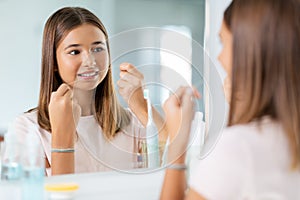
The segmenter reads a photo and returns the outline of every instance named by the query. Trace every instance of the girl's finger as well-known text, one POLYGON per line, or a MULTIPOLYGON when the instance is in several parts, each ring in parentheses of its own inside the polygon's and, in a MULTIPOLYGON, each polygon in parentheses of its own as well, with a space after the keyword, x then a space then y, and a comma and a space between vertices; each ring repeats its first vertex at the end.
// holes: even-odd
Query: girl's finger
POLYGON ((120 66, 121 73, 122 72, 127 72, 139 78, 139 79, 143 79, 144 78, 143 74, 140 71, 136 70, 138 69, 131 64, 129 63, 122 63, 120 66))
POLYGON ((72 89, 66 84, 64 83, 60 85, 56 92, 56 95, 59 96, 64 96, 66 92, 67 92, 72 89))

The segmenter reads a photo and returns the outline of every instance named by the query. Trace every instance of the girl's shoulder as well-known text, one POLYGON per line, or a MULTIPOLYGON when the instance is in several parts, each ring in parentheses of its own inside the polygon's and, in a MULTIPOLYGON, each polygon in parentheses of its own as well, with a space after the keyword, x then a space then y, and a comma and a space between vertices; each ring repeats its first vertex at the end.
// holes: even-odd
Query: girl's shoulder
POLYGON ((37 115, 37 110, 34 110, 30 111, 23 113, 19 115, 14 119, 14 123, 29 124, 38 124, 37 115))
POLYGON ((260 120, 258 120, 250 122, 245 124, 241 124, 235 125, 228 127, 223 130, 223 134, 228 135, 237 135, 241 137, 245 137, 245 136, 249 135, 249 137, 259 137, 268 135, 272 135, 277 132, 282 134, 283 130, 282 127, 280 123, 267 117, 264 117, 260 120))
POLYGON ((19 138, 19 140, 24 140, 24 139, 28 134, 33 133, 37 134, 40 138, 43 134, 46 137, 50 136, 50 133, 44 129, 40 127, 38 123, 37 116, 38 115, 37 110, 33 110, 33 111, 23 113, 17 116, 12 122, 8 130, 8 132, 13 132, 17 134, 19 138))
POLYGON ((40 132, 47 131, 39 127, 37 116, 37 111, 35 110, 32 111, 23 113, 17 116, 12 122, 10 128, 9 126, 9 131, 13 131, 17 133, 25 133, 34 131, 35 133, 36 131, 40 132))
POLYGON ((288 139, 283 129, 282 125, 278 122, 266 117, 258 121, 254 121, 246 124, 240 124, 225 128, 223 132, 219 143, 223 143, 226 147, 234 145, 237 149, 241 147, 246 148, 253 154, 253 153, 262 155, 264 151, 270 153, 268 149, 280 149, 283 151, 288 151, 289 145, 288 139))

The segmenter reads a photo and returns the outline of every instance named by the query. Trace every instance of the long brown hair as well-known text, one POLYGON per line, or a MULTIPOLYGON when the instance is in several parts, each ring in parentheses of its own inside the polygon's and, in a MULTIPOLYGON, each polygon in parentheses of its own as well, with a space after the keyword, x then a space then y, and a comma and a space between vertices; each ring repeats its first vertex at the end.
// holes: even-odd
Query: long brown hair
POLYGON ((295 0, 290 0, 286 1, 282 0, 234 0, 224 14, 224 20, 232 34, 233 38, 232 92, 230 105, 229 126, 237 124, 247 123, 254 120, 260 119, 264 116, 269 116, 274 120, 279 121, 282 125, 289 140, 293 158, 292 168, 299 168, 300 160, 300 58, 300 8, 299 1, 295 0), (241 102, 238 102, 237 97, 243 96, 241 102))
MULTIPOLYGON (((63 82, 57 69, 56 50, 59 44, 68 33, 75 28, 83 24, 90 24, 96 26, 104 33, 107 43, 108 54, 110 55, 108 37, 107 31, 101 21, 92 13, 86 9, 78 7, 66 7, 58 10, 50 16, 45 25, 43 36, 42 53, 42 69, 39 101, 37 109, 38 111, 38 122, 40 126, 46 130, 51 132, 51 126, 49 118, 48 106, 50 101, 50 97, 52 92, 57 90, 58 88, 63 82)), ((130 120, 128 113, 122 108, 117 100, 115 90, 113 86, 111 67, 111 61, 109 61, 109 69, 106 76, 102 82, 97 86, 95 94, 95 102, 96 118, 101 127, 106 138, 112 138, 122 128, 129 124, 130 120)))

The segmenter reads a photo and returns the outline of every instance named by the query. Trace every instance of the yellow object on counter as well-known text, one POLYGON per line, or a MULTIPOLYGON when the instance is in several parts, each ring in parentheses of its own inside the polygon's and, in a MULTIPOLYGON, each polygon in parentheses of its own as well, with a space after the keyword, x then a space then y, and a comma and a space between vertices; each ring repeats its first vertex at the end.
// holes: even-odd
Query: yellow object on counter
POLYGON ((49 191, 73 191, 78 190, 79 186, 78 184, 74 183, 62 183, 58 184, 47 184, 45 187, 46 190, 49 191))
POLYGON ((57 183, 55 184, 49 184, 45 185, 45 189, 48 193, 47 196, 49 200, 70 200, 74 199, 74 192, 79 189, 79 185, 75 183, 57 183))

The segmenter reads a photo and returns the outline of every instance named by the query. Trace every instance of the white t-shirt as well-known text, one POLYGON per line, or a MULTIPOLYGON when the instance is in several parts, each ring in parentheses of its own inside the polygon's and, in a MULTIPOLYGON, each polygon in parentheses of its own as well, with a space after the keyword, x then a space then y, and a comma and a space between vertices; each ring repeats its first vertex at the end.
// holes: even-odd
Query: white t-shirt
MULTIPOLYGON (((106 140, 101 128, 94 117, 95 116, 88 116, 80 117, 77 128, 78 138, 75 143, 75 173, 96 172, 113 170, 127 170, 133 169, 137 160, 137 151, 138 153, 137 145, 138 141, 145 138, 145 129, 134 116, 130 111, 131 121, 129 125, 118 133, 112 140, 106 140)), ((41 128, 37 122, 37 110, 29 113, 24 113, 16 118, 13 124, 13 130, 18 136, 18 140, 22 142, 28 133, 34 133, 38 135, 41 141, 44 150, 45 156, 48 160, 51 167, 51 133, 41 128)), ((48 175, 51 175, 51 168, 46 169, 48 175)))
POLYGON ((281 126, 277 123, 272 122, 269 118, 264 118, 260 123, 254 122, 244 125, 237 125, 225 129, 223 133, 212 152, 202 160, 197 161, 196 167, 191 173, 191 177, 189 183, 191 188, 196 191, 204 197, 210 200, 234 200, 239 199, 254 200, 281 200, 300 199, 300 175, 299 171, 291 171, 291 158, 288 139, 285 135, 281 126))

